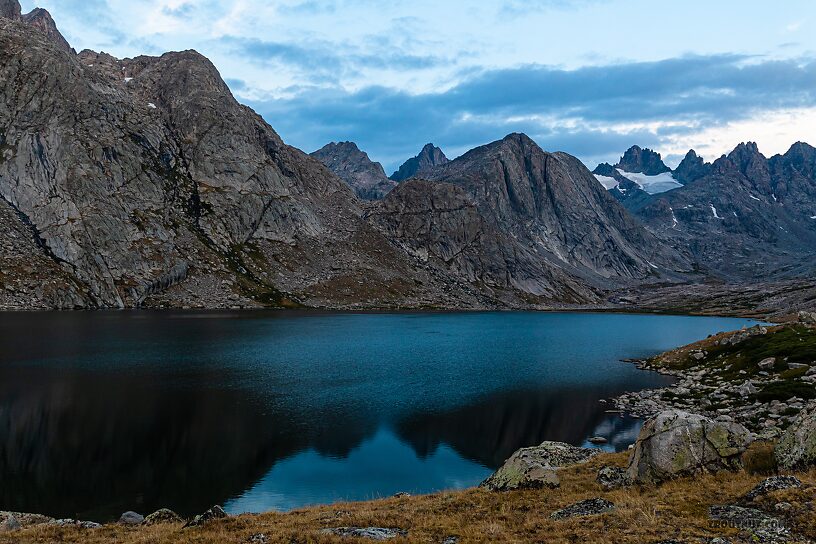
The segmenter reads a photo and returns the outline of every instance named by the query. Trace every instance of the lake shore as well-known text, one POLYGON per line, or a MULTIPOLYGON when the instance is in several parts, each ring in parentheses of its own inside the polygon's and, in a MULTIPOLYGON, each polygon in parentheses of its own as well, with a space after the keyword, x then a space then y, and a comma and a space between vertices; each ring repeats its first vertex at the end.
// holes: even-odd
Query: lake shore
MULTIPOLYGON (((763 479, 763 473, 731 472, 675 480, 658 487, 635 486, 620 490, 604 491, 595 480, 599 469, 605 466, 626 467, 627 454, 600 454, 587 464, 567 468, 561 473, 561 487, 553 490, 529 490, 492 493, 479 488, 411 497, 404 495, 375 501, 334 504, 300 509, 287 513, 247 514, 216 519, 200 526, 186 527, 184 522, 166 522, 148 526, 113 523, 99 526, 16 514, 19 519, 36 521, 12 532, 0 533, 0 543, 11 542, 256 542, 345 542, 342 527, 376 527, 395 531, 395 542, 509 542, 514 541, 581 542, 662 542, 675 537, 674 542, 698 541, 711 542, 739 534, 739 527, 717 526, 708 516, 710 505, 735 503, 763 479), (550 519, 551 512, 587 498, 602 498, 616 505, 616 509, 600 516, 558 521, 550 519)), ((619 396, 614 401, 616 407, 643 419, 670 408, 697 412, 721 421, 734 421, 745 424, 758 444, 771 443, 801 411, 816 408, 816 399, 756 397, 764 391, 784 396, 802 384, 812 390, 816 374, 798 361, 816 354, 816 325, 799 323, 773 326, 758 326, 716 335, 646 360, 630 361, 642 369, 673 376, 678 382, 668 387, 619 396), (773 364, 758 365, 758 358, 769 353, 757 346, 765 346, 774 352, 773 364)), ((811 503, 816 484, 816 470, 797 474, 805 485, 803 489, 776 494, 772 500, 801 509, 811 503)), ((808 538, 816 538, 816 525, 790 516, 784 520, 808 538)))
POLYGON ((816 409, 816 324, 800 322, 774 326, 757 326, 737 331, 717 334, 699 342, 678 348, 649 359, 630 361, 642 369, 676 377, 676 382, 668 387, 627 393, 612 400, 616 408, 637 417, 647 418, 667 409, 691 411, 715 419, 740 423, 750 430, 754 440, 775 440, 801 412, 816 409))
MULTIPOLYGON (((739 503, 746 494, 764 479, 763 475, 744 472, 710 474, 692 478, 682 478, 657 486, 635 486, 606 492, 595 479, 603 466, 626 467, 627 454, 599 454, 587 463, 566 468, 560 472, 560 488, 498 492, 477 489, 420 496, 403 496, 367 502, 343 503, 301 509, 287 513, 248 514, 212 520, 200 526, 187 527, 181 522, 134 526, 116 523, 94 528, 84 528, 75 524, 46 524, 27 526, 13 532, 0 532, 0 544, 52 542, 102 544, 113 543, 307 543, 372 542, 341 536, 340 528, 381 528, 396 532, 393 542, 416 543, 546 542, 555 544, 578 542, 610 542, 646 544, 662 542, 738 542, 732 539, 740 533, 740 527, 717 523, 710 518, 709 508, 714 505, 739 503), (589 498, 600 498, 615 505, 615 509, 599 515, 556 520, 549 517, 557 510, 589 498)), ((814 520, 793 514, 806 508, 816 489, 816 471, 796 474, 804 484, 802 488, 776 492, 762 499, 761 505, 773 509, 773 504, 786 503, 792 506, 780 519, 798 533, 816 539, 814 520)))

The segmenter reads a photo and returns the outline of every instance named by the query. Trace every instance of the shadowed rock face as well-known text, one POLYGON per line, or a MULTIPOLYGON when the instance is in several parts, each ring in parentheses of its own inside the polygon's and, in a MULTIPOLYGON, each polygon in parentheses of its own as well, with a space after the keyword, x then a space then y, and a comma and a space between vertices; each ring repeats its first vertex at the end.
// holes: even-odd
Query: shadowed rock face
POLYGON ((462 187, 449 183, 412 180, 401 184, 376 208, 369 213, 369 219, 391 239, 397 240, 421 261, 452 274, 466 282, 479 284, 485 290, 509 304, 519 304, 536 299, 568 301, 578 303, 598 300, 597 292, 539 256, 494 225, 482 215, 474 198, 462 187))
POLYGON ((444 154, 441 149, 430 143, 424 146, 419 155, 408 160, 400 167, 398 171, 393 173, 390 179, 399 182, 415 177, 420 177, 426 172, 432 168, 439 165, 445 164, 450 161, 444 154))
POLYGON ((812 261, 816 246, 816 213, 813 204, 816 200, 816 150, 807 144, 797 143, 787 153, 767 159, 759 151, 755 143, 740 144, 733 152, 715 161, 707 174, 678 189, 651 197, 645 205, 634 211, 657 236, 680 250, 691 252, 700 263, 716 274, 734 280, 803 275, 812 270, 812 261))
POLYGON ((333 142, 310 154, 319 160, 349 185, 359 197, 365 200, 377 200, 382 198, 395 187, 396 183, 388 179, 381 164, 370 160, 367 154, 359 149, 354 142, 333 142))
POLYGON ((500 141, 473 150, 451 162, 433 169, 429 175, 432 180, 458 186, 473 199, 480 215, 489 223, 515 240, 516 245, 534 253, 540 259, 584 278, 643 280, 653 275, 670 275, 688 267, 688 263, 664 247, 644 229, 609 195, 580 161, 564 153, 546 153, 526 135, 513 134, 500 141))
POLYGON ((627 150, 619 162, 616 166, 625 171, 635 173, 641 173, 652 176, 671 171, 663 162, 660 154, 648 148, 643 149, 638 146, 634 146, 627 150))
POLYGON ((676 180, 683 184, 687 184, 708 174, 711 170, 711 164, 705 163, 701 156, 700 158, 694 150, 690 150, 675 170, 674 175, 676 180))

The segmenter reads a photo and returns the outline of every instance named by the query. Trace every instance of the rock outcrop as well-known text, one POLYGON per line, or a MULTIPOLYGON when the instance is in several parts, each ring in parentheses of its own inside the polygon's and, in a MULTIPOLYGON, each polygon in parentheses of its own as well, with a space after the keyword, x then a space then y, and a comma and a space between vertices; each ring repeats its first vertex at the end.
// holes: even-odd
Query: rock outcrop
POLYGON ((644 483, 657 483, 681 476, 739 468, 741 455, 749 446, 749 432, 739 424, 711 420, 699 415, 678 411, 664 411, 645 423, 632 451, 627 472, 631 480, 644 483))
POLYGON ((653 150, 635 145, 626 151, 617 165, 617 167, 627 172, 636 173, 642 173, 651 176, 672 171, 671 169, 663 163, 661 155, 653 150))
POLYGON ((425 145, 421 151, 417 156, 407 160, 399 169, 390 176, 390 179, 397 182, 401 182, 414 177, 421 177, 434 167, 450 162, 441 149, 430 143, 425 145))
POLYGON ((798 418, 794 421, 780 439, 775 449, 775 455, 778 465, 785 469, 805 469, 816 465, 816 411, 802 412, 798 418))
POLYGON ((381 164, 370 160, 369 156, 358 148, 354 142, 332 142, 311 154, 347 183, 362 200, 380 200, 396 186, 396 182, 388 179, 381 164))
POLYGON ((55 22, 48 11, 41 8, 37 8, 26 14, 21 14, 21 7, 18 0, 0 0, 0 17, 15 21, 18 21, 38 30, 61 49, 67 52, 74 52, 69 44, 59 31, 55 22))
POLYGON ((560 482, 557 472, 561 468, 586 462, 601 451, 596 449, 581 448, 558 442, 545 442, 538 446, 523 448, 514 453, 496 472, 479 486, 494 491, 503 491, 547 487, 554 488, 559 486, 560 482))
POLYGON ((673 173, 675 178, 684 185, 707 175, 711 170, 711 164, 704 162, 703 158, 697 155, 694 150, 689 150, 684 158, 673 173))
POLYGON ((615 509, 615 505, 606 499, 598 498, 584 500, 556 511, 551 514, 550 519, 557 520, 562 520, 577 517, 591 516, 603 514, 611 511, 615 509))

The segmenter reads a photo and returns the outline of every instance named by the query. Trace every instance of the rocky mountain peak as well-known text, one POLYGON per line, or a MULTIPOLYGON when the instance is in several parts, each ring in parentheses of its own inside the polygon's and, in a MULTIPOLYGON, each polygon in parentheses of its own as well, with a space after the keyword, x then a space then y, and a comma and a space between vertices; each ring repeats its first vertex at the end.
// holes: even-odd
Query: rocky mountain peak
POLYGON ((62 49, 69 52, 73 52, 72 48, 59 31, 55 22, 50 14, 47 10, 40 8, 36 8, 24 16, 21 12, 21 6, 18 0, 0 0, 0 17, 22 22, 31 27, 35 28, 47 36, 52 42, 56 44, 62 49))
POLYGON ((652 176, 671 171, 663 162, 660 154, 650 149, 640 147, 636 145, 628 149, 622 157, 616 166, 624 171, 632 173, 641 173, 652 176))
POLYGON ((790 160, 794 160, 798 159, 803 161, 810 162, 816 159, 816 148, 804 142, 797 142, 783 155, 790 160))
POLYGON ((346 141, 344 142, 332 142, 311 154, 350 186, 360 198, 367 200, 377 200, 382 198, 396 186, 396 182, 388 179, 382 166, 379 162, 375 162, 353 142, 346 141))
POLYGON ((744 176, 754 183, 757 189, 766 193, 771 191, 769 166, 767 158, 761 154, 755 141, 754 142, 740 143, 727 157, 744 176))
POLYGON ((674 172, 674 176, 680 183, 685 184, 705 176, 711 171, 711 164, 705 163, 702 157, 698 156, 694 150, 689 150, 684 158, 674 172))
POLYGON ((59 31, 55 22, 50 14, 47 10, 40 8, 36 8, 28 14, 22 16, 22 20, 27 24, 41 31, 62 49, 66 51, 72 51, 71 46, 59 31))
POLYGON ((19 20, 21 17, 21 6, 17 0, 0 0, 0 17, 3 17, 14 20, 19 20))
POLYGON ((390 179, 399 182, 404 181, 413 177, 417 177, 421 173, 439 165, 445 164, 449 161, 441 149, 437 147, 432 143, 428 143, 422 149, 419 154, 403 163, 397 171, 393 173, 390 179))

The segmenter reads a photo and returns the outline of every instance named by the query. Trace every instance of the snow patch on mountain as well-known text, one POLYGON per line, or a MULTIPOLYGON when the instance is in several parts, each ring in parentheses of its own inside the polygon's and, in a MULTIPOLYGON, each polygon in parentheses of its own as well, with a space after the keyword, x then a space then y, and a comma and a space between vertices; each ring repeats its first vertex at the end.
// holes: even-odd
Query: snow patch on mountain
POLYGON ((617 171, 623 176, 637 184, 642 189, 649 194, 659 194, 684 186, 676 180, 671 172, 667 172, 652 176, 641 173, 630 173, 618 168, 617 171))
POLYGON ((595 176, 599 182, 603 185, 605 189, 610 190, 618 185, 618 181, 612 177, 595 174, 595 176))

